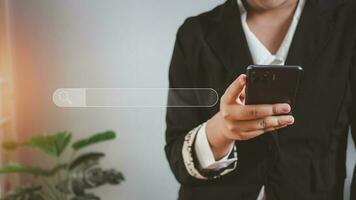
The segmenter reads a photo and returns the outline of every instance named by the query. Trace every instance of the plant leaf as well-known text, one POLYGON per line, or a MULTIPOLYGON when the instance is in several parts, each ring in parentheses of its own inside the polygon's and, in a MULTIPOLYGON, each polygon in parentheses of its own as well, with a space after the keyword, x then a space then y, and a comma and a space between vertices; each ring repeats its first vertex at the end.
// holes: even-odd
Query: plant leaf
POLYGON ((107 132, 103 132, 95 134, 92 136, 88 138, 80 140, 76 142, 72 145, 72 148, 76 151, 77 151, 84 148, 89 146, 95 144, 106 141, 115 139, 116 137, 116 135, 114 131, 105 131, 107 132))
POLYGON ((37 176, 46 174, 46 171, 41 169, 41 168, 29 166, 24 166, 17 163, 10 163, 0 168, 0 174, 5 174, 20 173, 31 174, 29 175, 37 176))
POLYGON ((26 143, 27 145, 32 147, 37 148, 49 155, 56 158, 60 157, 60 156, 68 145, 71 139, 71 133, 67 132, 59 132, 59 133, 52 135, 38 135, 34 136, 26 143))
POLYGON ((34 135, 27 143, 27 145, 38 149, 52 156, 57 156, 56 146, 55 145, 53 136, 38 135, 34 135))
POLYGON ((57 150, 59 157, 62 154, 70 142, 71 140, 72 134, 71 134, 67 132, 63 132, 56 135, 56 144, 57 150))
POLYGON ((7 174, 20 173, 29 174, 35 176, 43 176, 48 177, 53 176, 59 172, 59 171, 66 170, 68 166, 69 165, 65 163, 61 164, 58 164, 51 169, 50 170, 46 170, 38 167, 28 166, 24 166, 20 164, 16 163, 10 163, 0 168, 0 174, 7 174))

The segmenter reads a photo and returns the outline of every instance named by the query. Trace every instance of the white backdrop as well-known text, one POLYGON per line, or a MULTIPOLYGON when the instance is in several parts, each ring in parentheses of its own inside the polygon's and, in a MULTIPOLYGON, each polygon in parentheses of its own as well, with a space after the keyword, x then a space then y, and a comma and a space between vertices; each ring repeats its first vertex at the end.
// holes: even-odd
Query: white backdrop
MULTIPOLYGON (((58 109, 51 101, 52 92, 58 87, 168 87, 168 68, 176 32, 186 17, 198 14, 212 8, 224 0, 154 0, 148 1, 138 0, 8 0, 10 15, 16 83, 19 133, 22 138, 36 132, 48 132, 62 130, 69 130, 74 132, 78 138, 92 132, 110 129, 116 130, 119 135, 118 140, 95 148, 106 152, 109 157, 104 162, 106 167, 115 167, 123 171, 128 181, 116 188, 98 189, 104 200, 138 200, 177 199, 178 185, 170 172, 163 151, 165 126, 164 121, 165 109, 58 109)), ((25 155, 24 161, 31 162, 37 159, 25 155)), ((349 175, 355 161, 349 158, 349 175)), ((356 158, 355 153, 351 149, 348 157, 356 158)))

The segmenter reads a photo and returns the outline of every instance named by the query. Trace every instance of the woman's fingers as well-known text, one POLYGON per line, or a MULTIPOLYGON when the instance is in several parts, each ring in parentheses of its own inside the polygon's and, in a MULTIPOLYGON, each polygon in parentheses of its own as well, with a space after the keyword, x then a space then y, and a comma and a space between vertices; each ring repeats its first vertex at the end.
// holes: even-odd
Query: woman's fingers
POLYGON ((264 130, 268 130, 271 128, 278 127, 286 125, 290 125, 294 123, 294 117, 290 115, 286 115, 282 116, 271 116, 255 120, 243 121, 234 121, 232 126, 236 126, 235 130, 238 131, 244 132, 245 131, 264 130))
POLYGON ((247 140, 258 136, 266 132, 282 128, 286 126, 294 123, 294 118, 289 114, 291 110, 291 105, 284 103, 276 104, 254 105, 244 105, 246 81, 246 75, 243 74, 238 77, 228 88, 222 97, 220 103, 220 111, 216 117, 215 126, 208 126, 211 127, 217 127, 220 129, 215 131, 221 134, 226 141, 241 140, 247 140))
POLYGON ((226 119, 233 120, 253 120, 275 115, 288 114, 291 110, 291 108, 289 104, 288 104, 282 103, 284 104, 277 104, 255 105, 241 105, 237 104, 233 105, 229 105, 221 109, 223 117, 226 119))
POLYGON ((236 103, 236 101, 238 97, 243 90, 245 86, 246 82, 246 75, 242 74, 229 86, 225 92, 225 94, 223 95, 221 100, 223 104, 231 104, 236 103))

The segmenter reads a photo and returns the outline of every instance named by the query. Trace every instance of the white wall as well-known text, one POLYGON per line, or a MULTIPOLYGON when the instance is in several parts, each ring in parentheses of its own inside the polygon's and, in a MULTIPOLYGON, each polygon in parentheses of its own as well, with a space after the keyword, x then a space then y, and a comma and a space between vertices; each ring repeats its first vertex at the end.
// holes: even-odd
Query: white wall
MULTIPOLYGON (((118 131, 119 137, 117 141, 94 149, 106 151, 109 157, 105 161, 105 166, 112 166, 122 170, 128 179, 124 184, 116 188, 107 188, 98 190, 104 200, 139 200, 176 199, 178 186, 170 171, 163 151, 165 122, 164 124, 165 109, 58 109, 51 101, 52 92, 57 88, 64 87, 168 87, 168 67, 171 56, 176 30, 186 17, 211 9, 223 0, 181 0, 177 1, 161 0, 146 1, 142 0, 9 0, 12 26, 12 38, 14 45, 19 120, 18 121, 21 138, 27 137, 33 133, 46 131, 71 130, 79 137, 97 131, 112 129, 118 131)), ((25 162, 32 162, 41 159, 28 156, 32 154, 24 152, 25 162)))
MULTIPOLYGON (((122 170, 128 180, 118 188, 99 189, 99 192, 105 200, 136 200, 176 199, 178 186, 170 172, 163 152, 164 140, 164 121, 165 109, 58 109, 51 101, 52 92, 57 88, 64 87, 167 87, 167 73, 176 31, 185 18, 212 8, 224 0, 181 0, 177 1, 169 0, 54 0, 10 0, 10 7, 12 39, 14 46, 18 103, 19 125, 21 137, 26 137, 33 133, 46 131, 71 130, 79 137, 97 131, 112 129, 119 133, 119 140, 94 149, 106 151, 109 157, 105 161, 106 166, 112 166, 122 170)), ((30 162, 37 159, 25 155, 24 160, 30 162)), ((349 159, 349 175, 354 161, 349 159)), ((350 157, 355 158, 355 152, 352 156, 350 149, 350 157)))

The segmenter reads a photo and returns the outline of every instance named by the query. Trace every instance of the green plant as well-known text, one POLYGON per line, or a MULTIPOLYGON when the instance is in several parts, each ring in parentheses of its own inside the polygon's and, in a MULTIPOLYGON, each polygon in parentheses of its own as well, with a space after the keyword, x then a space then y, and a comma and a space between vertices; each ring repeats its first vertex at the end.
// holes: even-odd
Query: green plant
POLYGON ((85 153, 77 156, 78 152, 92 145, 115 139, 117 135, 112 131, 105 132, 97 133, 87 138, 76 141, 71 144, 72 137, 72 133, 68 132, 61 132, 49 135, 36 135, 24 142, 9 141, 2 143, 2 148, 7 151, 14 151, 20 148, 32 148, 37 149, 50 157, 53 162, 51 168, 45 169, 35 166, 26 166, 15 162, 9 163, 4 166, 0 167, 0 174, 26 174, 34 177, 34 182, 31 186, 25 187, 19 187, 5 197, 0 200, 62 200, 94 200, 101 199, 93 194, 87 194, 86 190, 95 188, 106 184, 110 184, 114 185, 119 184, 124 180, 123 174, 113 169, 103 170, 100 166, 100 160, 106 155, 98 152, 85 153), (69 159, 62 158, 64 153, 69 150, 70 145, 71 155, 69 159))

